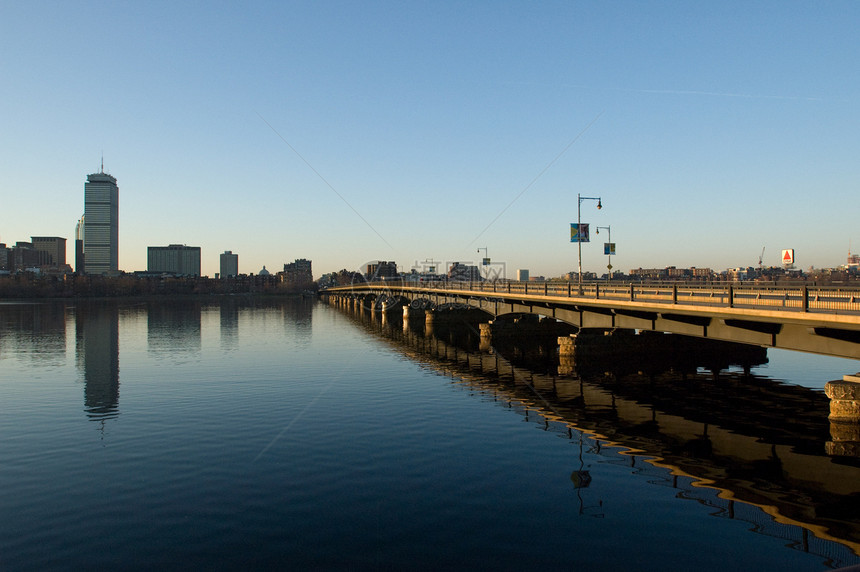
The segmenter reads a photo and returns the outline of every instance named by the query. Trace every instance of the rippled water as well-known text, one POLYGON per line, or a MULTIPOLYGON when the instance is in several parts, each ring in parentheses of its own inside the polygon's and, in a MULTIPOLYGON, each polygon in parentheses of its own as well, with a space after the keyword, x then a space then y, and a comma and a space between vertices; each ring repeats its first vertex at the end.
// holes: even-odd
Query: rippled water
MULTIPOLYGON (((809 504, 770 505, 766 491, 721 480, 735 465, 717 466, 713 450, 701 461, 690 451, 651 453, 654 420, 633 423, 624 415, 657 410, 634 395, 577 385, 585 404, 564 397, 569 379, 530 377, 507 362, 493 374, 474 364, 479 354, 440 352, 440 341, 368 324, 327 306, 305 299, 244 301, 229 299, 213 302, 4 304, 0 315, 0 570, 94 569, 450 569, 723 570, 728 569, 817 570, 859 563, 854 516, 822 524, 809 504), (705 474, 722 488, 703 487, 705 474), (598 403, 604 393, 617 411, 598 403)), ((773 354, 761 374, 816 386, 857 369, 854 362, 773 354)), ((780 447, 780 482, 796 478, 797 448, 819 451, 814 444, 787 445, 751 437, 745 447, 780 447)), ((853 462, 834 462, 815 451, 813 462, 860 481, 853 462)), ((715 447, 741 436, 717 423, 708 430, 715 447)), ((660 410, 662 433, 685 417, 660 410)), ((847 490, 827 492, 836 508, 855 497, 847 490)), ((764 483, 774 463, 761 465, 764 483)), ((737 483, 756 479, 742 474, 737 483)))

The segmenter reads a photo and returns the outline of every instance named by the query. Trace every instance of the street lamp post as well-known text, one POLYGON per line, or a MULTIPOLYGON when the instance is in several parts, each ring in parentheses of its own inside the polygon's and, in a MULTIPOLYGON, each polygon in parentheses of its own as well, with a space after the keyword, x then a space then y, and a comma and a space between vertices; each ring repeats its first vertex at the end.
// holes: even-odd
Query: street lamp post
MULTIPOLYGON (((488 253, 488 248, 486 247, 480 247, 476 250, 479 254, 482 249, 484 252, 484 258, 481 262, 482 267, 488 264, 489 260, 488 253)), ((489 270, 487 270, 487 279, 489 279, 489 270)), ((482 273, 483 275, 483 270, 482 273)))
MULTIPOLYGON (((602 207, 602 202, 600 197, 582 197, 578 192, 577 197, 578 201, 577 210, 577 229, 578 233, 581 233, 581 203, 585 200, 598 200, 597 208, 599 211, 602 207)), ((581 245, 582 243, 580 234, 578 242, 578 280, 581 293, 582 280, 581 245)))
POLYGON ((607 226, 603 227, 598 226, 595 230, 596 230, 596 234, 599 234, 599 230, 602 228, 607 230, 608 234, 608 245, 609 245, 607 249, 608 263, 607 267, 608 271, 608 281, 611 281, 611 273, 612 269, 611 260, 612 251, 611 232, 611 226, 607 226))

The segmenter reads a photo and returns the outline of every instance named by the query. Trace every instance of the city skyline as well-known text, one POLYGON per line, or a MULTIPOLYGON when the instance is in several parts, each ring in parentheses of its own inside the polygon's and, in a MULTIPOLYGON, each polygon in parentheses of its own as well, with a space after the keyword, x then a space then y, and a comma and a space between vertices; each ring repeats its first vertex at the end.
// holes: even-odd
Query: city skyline
MULTIPOLYGON (((521 268, 550 278, 577 269, 577 251, 567 235, 577 213, 576 194, 602 197, 603 209, 582 203, 582 223, 612 227, 615 269, 755 266, 764 247, 763 265, 779 266, 781 249, 795 249, 798 268, 840 266, 856 241, 857 143, 859 78, 852 72, 860 49, 853 37, 860 11, 856 3, 730 2, 718 5, 622 2, 610 5, 562 2, 487 5, 370 3, 290 4, 257 2, 205 11, 186 6, 79 3, 58 6, 8 5, 0 8, 0 42, 10 94, 0 145, 6 191, 0 221, 0 242, 13 243, 34 236, 72 237, 81 211, 80 179, 97 169, 103 153, 106 172, 118 177, 124 194, 119 229, 119 270, 145 270, 148 245, 199 244, 203 275, 215 276, 222 251, 240 254, 239 273, 248 274, 298 258, 313 260, 317 273, 358 269, 375 260, 395 260, 403 268, 424 260, 478 262, 484 255, 507 265, 509 277, 521 268), (106 24, 99 43, 76 32, 91 25, 93 12, 106 24)), ((605 272, 602 234, 583 247, 583 272, 605 272)))

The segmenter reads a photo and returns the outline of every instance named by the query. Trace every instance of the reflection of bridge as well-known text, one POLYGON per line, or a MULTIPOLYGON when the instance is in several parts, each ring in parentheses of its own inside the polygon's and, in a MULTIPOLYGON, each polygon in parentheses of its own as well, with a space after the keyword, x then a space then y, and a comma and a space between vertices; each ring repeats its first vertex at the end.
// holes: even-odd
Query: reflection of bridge
POLYGON ((452 304, 465 305, 483 310, 494 317, 509 314, 537 314, 557 319, 581 328, 624 328, 659 331, 850 358, 860 358, 860 288, 797 286, 704 285, 672 284, 665 285, 596 283, 580 285, 568 282, 435 282, 423 283, 386 281, 331 288, 323 291, 323 295, 344 300, 356 300, 363 306, 386 312, 404 305, 429 309, 452 304))
MULTIPOLYGON (((719 516, 748 522, 756 532, 783 539, 801 551, 817 554, 839 566, 855 562, 860 546, 856 541, 860 530, 852 509, 842 510, 838 507, 853 507, 860 492, 860 469, 852 464, 823 455, 827 424, 822 413, 828 407, 819 393, 761 378, 731 384, 730 406, 715 410, 710 377, 701 375, 689 380, 687 392, 672 391, 678 379, 645 379, 635 374, 608 386, 606 380, 569 378, 533 371, 494 352, 478 352, 468 344, 452 344, 437 336, 421 334, 420 324, 405 322, 403 328, 391 327, 360 312, 353 314, 370 330, 408 357, 513 409, 540 428, 568 435, 572 444, 585 448, 588 456, 598 455, 608 462, 624 463, 656 484, 678 489, 678 498, 692 499, 716 510, 719 516), (763 405, 775 412, 766 419, 751 413, 763 405), (638 394, 635 385, 644 386, 638 394)), ((585 481, 573 480, 584 514, 598 506, 585 481)), ((582 467, 574 467, 574 475, 580 475, 582 467)))

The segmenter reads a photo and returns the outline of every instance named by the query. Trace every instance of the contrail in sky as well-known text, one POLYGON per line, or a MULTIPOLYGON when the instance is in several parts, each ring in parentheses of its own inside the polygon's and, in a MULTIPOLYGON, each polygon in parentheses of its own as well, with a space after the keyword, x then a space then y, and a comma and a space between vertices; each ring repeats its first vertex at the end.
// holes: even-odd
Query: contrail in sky
POLYGON ((602 116, 603 112, 601 112, 576 135, 565 148, 536 175, 508 204, 467 246, 471 246, 510 208, 537 180, 564 155, 569 148, 602 116))
MULTIPOLYGON (((663 89, 629 88, 573 84, 564 84, 564 87, 581 90, 600 91, 609 91, 633 93, 699 96, 750 99, 764 99, 825 102, 829 101, 838 102, 846 102, 850 100, 813 96, 774 94, 766 94, 727 92, 690 89, 663 89)), ((542 86, 558 88, 558 84, 547 84, 539 82, 506 82, 506 84, 513 85, 542 86)))
POLYGON ((619 89, 619 91, 642 93, 680 95, 697 95, 719 97, 724 97, 754 99, 802 100, 807 101, 826 101, 826 99, 818 97, 796 96, 757 94, 749 94, 725 92, 718 92, 694 90, 669 90, 647 89, 619 89))
POLYGON ((312 171, 368 226, 381 240, 393 250, 394 248, 355 208, 309 163, 261 114, 256 113, 260 118, 312 171))

